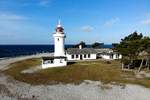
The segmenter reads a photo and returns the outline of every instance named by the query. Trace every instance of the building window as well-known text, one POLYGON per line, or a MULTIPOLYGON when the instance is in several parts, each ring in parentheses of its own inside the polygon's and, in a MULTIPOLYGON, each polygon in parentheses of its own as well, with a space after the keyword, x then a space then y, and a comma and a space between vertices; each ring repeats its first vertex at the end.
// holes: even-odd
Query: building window
POLYGON ((48 60, 47 62, 48 64, 51 63, 51 60, 48 60))
POLYGON ((76 58, 78 58, 78 55, 76 55, 76 58))
POLYGON ((84 54, 84 58, 86 58, 86 54, 84 54))
POLYGON ((51 59, 51 63, 54 63, 53 59, 52 61, 51 59))
POLYGON ((59 38, 56 39, 59 41, 59 38))
POLYGON ((72 59, 74 59, 74 55, 72 55, 72 59))
POLYGON ((84 59, 82 57, 82 53, 80 56, 80 60, 84 59))
POLYGON ((90 54, 88 54, 88 58, 90 58, 90 54))
POLYGON ((53 60, 47 60, 43 61, 43 64, 50 64, 54 62, 53 60))

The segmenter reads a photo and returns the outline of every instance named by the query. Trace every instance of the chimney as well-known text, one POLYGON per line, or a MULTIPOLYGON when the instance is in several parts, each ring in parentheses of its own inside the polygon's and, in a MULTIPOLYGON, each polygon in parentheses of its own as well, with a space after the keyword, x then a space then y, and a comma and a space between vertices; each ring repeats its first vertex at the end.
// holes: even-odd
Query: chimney
POLYGON ((79 48, 80 49, 82 49, 82 45, 80 43, 79 48))

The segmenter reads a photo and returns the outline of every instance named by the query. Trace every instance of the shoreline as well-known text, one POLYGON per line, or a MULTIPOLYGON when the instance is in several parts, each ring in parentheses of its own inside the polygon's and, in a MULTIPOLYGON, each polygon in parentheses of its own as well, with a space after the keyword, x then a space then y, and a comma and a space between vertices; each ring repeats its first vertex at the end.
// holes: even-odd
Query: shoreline
POLYGON ((47 52, 43 53, 39 53, 26 55, 13 56, 7 57, 0 57, 0 60, 13 58, 23 57, 30 56, 43 55, 49 54, 53 54, 55 52, 47 52))
POLYGON ((43 56, 47 56, 47 55, 51 56, 54 54, 52 53, 39 53, 37 54, 31 55, 21 56, 15 57, 11 57, 4 59, 0 60, 0 70, 4 70, 7 69, 9 64, 19 61, 27 59, 35 58, 39 58, 43 56))

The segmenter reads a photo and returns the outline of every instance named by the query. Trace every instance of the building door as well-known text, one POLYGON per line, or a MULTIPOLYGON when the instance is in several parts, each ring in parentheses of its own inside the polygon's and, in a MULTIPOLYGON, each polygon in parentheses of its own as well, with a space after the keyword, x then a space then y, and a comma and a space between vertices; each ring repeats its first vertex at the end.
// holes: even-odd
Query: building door
POLYGON ((83 59, 81 54, 80 56, 80 60, 82 60, 83 59))
POLYGON ((113 54, 111 54, 110 57, 110 59, 113 59, 113 54))

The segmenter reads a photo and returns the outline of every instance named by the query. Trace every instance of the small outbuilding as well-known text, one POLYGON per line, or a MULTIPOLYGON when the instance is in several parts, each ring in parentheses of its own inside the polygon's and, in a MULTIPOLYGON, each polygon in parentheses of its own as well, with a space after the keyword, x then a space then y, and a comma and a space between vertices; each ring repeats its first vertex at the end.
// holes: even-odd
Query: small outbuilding
POLYGON ((42 67, 43 69, 51 67, 53 67, 66 66, 67 64, 66 57, 62 56, 51 56, 47 57, 42 57, 42 67))
POLYGON ((116 52, 111 49, 107 48, 102 48, 100 49, 95 49, 97 53, 97 57, 104 59, 109 60, 121 59, 122 57, 122 55, 120 53, 116 52))

